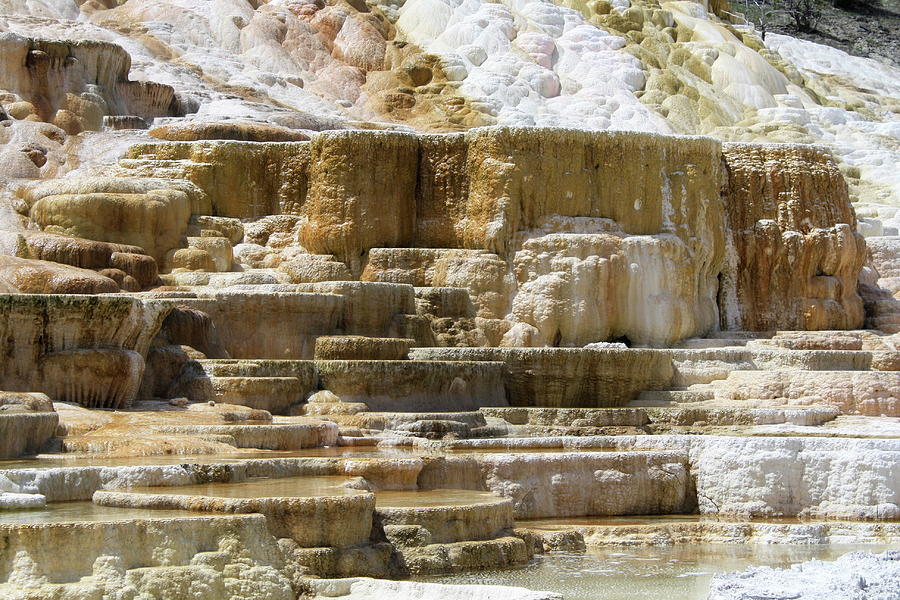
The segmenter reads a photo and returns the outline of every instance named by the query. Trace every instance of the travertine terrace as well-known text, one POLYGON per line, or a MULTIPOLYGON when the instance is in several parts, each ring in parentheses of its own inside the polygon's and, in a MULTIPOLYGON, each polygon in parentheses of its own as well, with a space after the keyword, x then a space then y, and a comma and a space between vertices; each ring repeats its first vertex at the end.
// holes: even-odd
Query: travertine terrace
MULTIPOLYGON (((18 600, 295 600, 299 598, 560 598, 560 589, 465 585, 465 575, 485 569, 523 569, 558 553, 620 548, 795 545, 879 550, 900 544, 900 70, 774 33, 765 41, 723 2, 402 0, 0 1, 0 597, 18 600)), ((882 588, 897 580, 891 552, 874 561, 858 554, 837 564, 864 565, 882 588)), ((731 598, 726 576, 714 584, 714 598, 731 598)))

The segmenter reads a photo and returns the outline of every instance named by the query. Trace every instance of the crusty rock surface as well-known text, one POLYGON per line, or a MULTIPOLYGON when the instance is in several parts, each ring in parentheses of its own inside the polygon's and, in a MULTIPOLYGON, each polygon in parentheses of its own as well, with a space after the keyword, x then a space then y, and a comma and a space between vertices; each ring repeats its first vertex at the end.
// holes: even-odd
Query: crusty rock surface
POLYGON ((91 294, 114 293, 120 290, 119 284, 109 277, 94 271, 52 262, 7 256, 0 256, 0 292, 7 293, 34 294, 91 294))
POLYGON ((337 597, 551 597, 521 590, 435 587, 411 582, 307 580, 311 577, 403 577, 523 565, 537 552, 604 544, 893 542, 897 541, 900 338, 900 175, 896 142, 900 72, 773 33, 765 41, 723 2, 440 0, 218 1, 0 0, 0 390, 0 457, 51 452, 0 466, 0 596, 18 600, 289 599, 301 594, 337 597), (520 517, 555 519, 582 529, 544 534, 512 529, 520 517), (630 514, 640 525, 599 525, 630 514), (227 498, 231 486, 260 497, 227 498), (337 478, 337 488, 304 477, 337 478))
POLYGON ((728 226, 731 233, 732 259, 723 274, 722 324, 725 329, 767 330, 782 329, 850 329, 862 327, 863 302, 856 291, 857 280, 865 259, 865 246, 862 236, 856 232, 856 218, 850 203, 845 182, 836 164, 824 150, 809 146, 725 144, 722 151, 729 175, 725 202, 728 226))
POLYGON ((243 121, 199 122, 186 121, 167 124, 152 128, 148 132, 150 136, 163 140, 170 141, 229 140, 261 142, 276 142, 305 141, 310 138, 304 133, 284 127, 263 123, 256 123, 243 121))
MULTIPOLYGON (((348 278, 468 290, 477 316, 498 322, 469 324, 479 335, 435 337, 447 344, 576 346, 621 338, 638 345, 663 346, 717 329, 827 329, 860 327, 863 313, 855 283, 865 260, 865 247, 856 227, 843 178, 832 158, 824 150, 797 145, 721 144, 710 138, 677 138, 634 133, 514 128, 493 128, 437 137, 395 132, 349 131, 319 133, 308 143, 199 142, 134 146, 129 157, 160 168, 147 174, 188 179, 203 190, 218 215, 263 219, 247 228, 246 241, 263 247, 239 247, 238 259, 253 268, 278 268, 280 278, 299 283, 348 278), (437 165, 457 165, 452 173, 437 165), (273 230, 276 218, 286 222, 273 230)), ((176 269, 214 270, 211 254, 189 240, 187 246, 171 250, 176 269)))
POLYGON ((95 179, 54 181, 43 184, 29 192, 30 217, 45 230, 95 240, 138 246, 146 250, 158 263, 162 263, 167 251, 180 246, 187 229, 187 222, 192 209, 191 196, 183 191, 153 180, 99 178, 95 179))
MULTIPOLYGON (((45 122, 51 122, 73 135, 85 130, 100 130, 104 115, 138 115, 149 118, 178 114, 174 88, 167 85, 144 81, 129 81, 128 77, 132 58, 121 46, 102 40, 55 40, 36 37, 26 37, 3 31, 0 36, 4 67, 0 76, 0 88, 13 92, 21 98, 20 103, 31 105, 30 113, 45 122)), ((17 118, 24 118, 23 109, 13 111, 17 118)))
POLYGON ((54 410, 52 403, 46 395, 38 393, 22 393, 0 392, 0 459, 38 453, 56 433, 59 417, 54 410))
POLYGON ((93 407, 120 408, 130 403, 136 396, 144 368, 144 360, 152 340, 169 310, 167 306, 126 297, 106 296, 41 295, 11 294, 0 296, 0 341, 0 353, 5 357, 0 368, 0 383, 10 391, 44 391, 53 399, 81 402, 93 407))
POLYGON ((44 523, 28 527, 0 524, 0 534, 14 542, 0 550, 0 571, 3 575, 0 592, 5 598, 24 600, 53 597, 71 599, 88 597, 105 598, 175 597, 193 600, 216 598, 235 600, 250 598, 265 600, 290 600, 295 598, 290 579, 285 575, 283 558, 261 515, 211 516, 181 514, 179 518, 154 518, 151 511, 147 519, 68 523, 44 523))
POLYGON ((863 600, 888 600, 895 597, 900 586, 900 553, 895 550, 876 555, 864 552, 856 552, 845 555, 832 562, 814 560, 793 566, 789 569, 775 569, 767 567, 750 567, 748 571, 716 575, 710 585, 709 600, 741 600, 752 597, 761 597, 774 599, 820 600, 856 599, 863 600))

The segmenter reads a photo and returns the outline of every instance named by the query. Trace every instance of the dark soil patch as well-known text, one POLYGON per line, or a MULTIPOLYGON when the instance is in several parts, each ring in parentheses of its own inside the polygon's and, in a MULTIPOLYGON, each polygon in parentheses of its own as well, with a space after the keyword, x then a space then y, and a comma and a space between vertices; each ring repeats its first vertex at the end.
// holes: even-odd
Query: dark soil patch
MULTIPOLYGON (((769 31, 789 35, 840 49, 853 55, 871 58, 896 67, 900 67, 900 0, 883 0, 879 3, 866 0, 842 0, 843 5, 833 5, 831 0, 827 0, 820 6, 821 12, 812 32, 798 31, 787 15, 777 15, 769 26, 769 31)), ((748 16, 752 21, 756 7, 746 0, 731 0, 731 10, 748 16)))

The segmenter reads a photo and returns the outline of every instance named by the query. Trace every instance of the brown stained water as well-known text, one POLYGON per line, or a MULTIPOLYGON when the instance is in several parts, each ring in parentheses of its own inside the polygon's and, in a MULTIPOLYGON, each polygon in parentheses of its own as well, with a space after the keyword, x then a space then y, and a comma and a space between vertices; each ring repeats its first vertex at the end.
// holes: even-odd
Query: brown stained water
POLYGON ((750 566, 767 566, 783 568, 813 559, 834 560, 845 553, 856 551, 880 552, 893 548, 888 545, 748 545, 699 544, 649 547, 590 548, 586 553, 550 553, 535 558, 526 566, 517 569, 485 571, 434 577, 424 577, 419 580, 439 583, 509 585, 561 593, 566 600, 706 600, 709 584, 714 574, 745 569, 750 566))
POLYGON ((214 483, 183 486, 132 488, 124 491, 141 494, 200 496, 226 498, 309 497, 330 496, 348 496, 363 493, 358 490, 341 487, 352 479, 342 476, 300 476, 298 477, 272 478, 253 478, 242 482, 214 483))
POLYGON ((469 490, 445 489, 438 489, 434 490, 408 491, 382 491, 376 492, 376 507, 391 508, 423 508, 449 506, 461 506, 501 501, 500 497, 491 493, 469 490))
POLYGON ((99 522, 142 519, 162 519, 206 516, 194 512, 178 510, 154 510, 108 507, 97 505, 87 501, 85 502, 70 502, 50 504, 43 508, 19 510, 0 511, 0 525, 35 525, 49 523, 80 522, 99 522))

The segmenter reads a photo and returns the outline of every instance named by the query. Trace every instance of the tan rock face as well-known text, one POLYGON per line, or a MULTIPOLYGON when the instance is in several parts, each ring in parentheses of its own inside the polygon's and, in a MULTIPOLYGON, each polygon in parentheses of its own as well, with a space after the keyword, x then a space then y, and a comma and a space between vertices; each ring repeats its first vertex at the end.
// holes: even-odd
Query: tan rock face
POLYGON ((224 237, 187 237, 188 248, 171 249, 166 255, 164 265, 166 271, 189 271, 226 272, 231 270, 233 265, 233 248, 230 241, 224 237))
POLYGON ((188 229, 188 235, 195 237, 222 237, 227 238, 233 245, 242 243, 245 234, 244 227, 240 220, 226 217, 218 217, 203 215, 192 215, 188 229))
POLYGON ((120 288, 116 281, 94 271, 69 266, 47 261, 26 259, 0 255, 0 291, 7 293, 38 294, 93 294, 118 292, 120 288))
POLYGON ((411 286, 394 284, 350 281, 333 281, 292 286, 297 292, 324 294, 338 294, 343 298, 339 326, 344 334, 377 337, 394 337, 398 315, 408 315, 416 313, 414 290, 411 286))
POLYGON ((0 39, 0 53, 3 57, 3 67, 0 71, 0 87, 19 95, 24 101, 9 111, 21 119, 32 113, 40 120, 53 123, 71 135, 86 130, 100 130, 103 115, 136 115, 149 118, 179 114, 178 104, 173 87, 150 82, 134 82, 127 80, 132 61, 129 54, 118 45, 101 41, 63 41, 23 37, 5 32, 0 39), (25 102, 31 104, 33 110, 26 110, 25 102))
POLYGON ((211 318, 204 312, 176 305, 168 314, 163 322, 158 335, 154 341, 154 345, 181 345, 188 346, 209 358, 228 358, 228 354, 221 347, 218 340, 219 336, 211 318))
POLYGON ((171 271, 213 272, 217 271, 215 262, 212 257, 204 250, 197 248, 182 248, 170 250, 166 255, 165 262, 166 268, 171 271))
POLYGON ((578 407, 602 406, 607 407, 622 406, 634 399, 640 391, 648 389, 662 389, 670 386, 674 375, 672 361, 664 351, 647 349, 537 348, 423 348, 411 350, 410 357, 417 361, 451 360, 474 361, 502 361, 506 364, 503 375, 507 399, 511 406, 578 407))
POLYGON ((503 382, 503 365, 496 362, 465 362, 350 360, 326 360, 315 362, 321 388, 329 390, 346 402, 364 402, 372 411, 397 411, 401 412, 471 410, 481 406, 502 406, 506 404, 503 382))
POLYGON ((260 142, 276 142, 305 141, 310 138, 304 133, 284 127, 262 123, 258 123, 242 121, 227 121, 223 122, 192 122, 172 123, 152 128, 149 132, 151 136, 162 140, 173 141, 229 140, 260 142))
POLYGON ((26 454, 34 454, 40 451, 43 446, 55 433, 59 419, 50 400, 46 395, 38 393, 26 393, 0 392, 0 458, 13 458, 26 454))
POLYGON ((856 219, 848 199, 846 185, 835 163, 825 151, 811 146, 726 144, 723 153, 729 176, 725 195, 728 225, 732 234, 728 265, 723 273, 721 300, 723 328, 741 328, 749 330, 794 329, 806 330, 859 328, 863 321, 862 301, 857 293, 857 279, 866 257, 865 243, 856 230, 856 219))
POLYGON ((43 523, 33 528, 22 528, 16 525, 4 525, 1 536, 15 538, 15 545, 5 546, 0 557, 0 574, 6 583, 0 585, 0 593, 9 598, 48 597, 101 597, 115 594, 122 589, 126 577, 137 594, 193 598, 204 597, 190 592, 199 587, 207 597, 236 599, 247 596, 276 600, 288 600, 293 597, 289 580, 282 573, 284 563, 275 541, 267 529, 265 517, 260 515, 220 516, 181 515, 175 519, 148 511, 148 518, 127 522, 122 520, 90 523, 43 523), (83 578, 91 581, 59 585, 51 582, 78 582, 83 578), (125 570, 132 565, 144 565, 148 568, 125 570))
POLYGON ((95 503, 106 506, 180 509, 219 513, 261 513, 267 516, 267 523, 272 534, 279 538, 287 537, 306 547, 348 546, 365 542, 371 532, 375 498, 374 493, 337 493, 333 496, 287 497, 217 497, 213 488, 204 495, 205 489, 199 488, 194 495, 165 494, 165 488, 140 488, 134 491, 98 491, 94 497, 95 503))
POLYGON ((189 196, 181 190, 155 186, 150 180, 130 189, 116 190, 116 180, 88 180, 70 182, 58 180, 41 185, 32 191, 30 217, 46 230, 89 239, 135 245, 144 249, 161 264, 167 251, 181 245, 187 229, 187 222, 191 212, 191 201, 189 196))
MULTIPOLYGON (((517 232, 542 226, 547 216, 602 217, 616 220, 628 234, 654 234, 677 225, 666 220, 698 217, 697 211, 716 210, 718 206, 706 207, 699 200, 715 200, 718 195, 718 145, 713 140, 697 138, 676 139, 642 134, 623 134, 533 129, 484 129, 456 135, 415 137, 405 134, 354 131, 319 135, 311 146, 317 159, 310 161, 309 233, 341 234, 350 248, 316 248, 317 252, 348 256, 348 251, 402 245, 370 243, 379 237, 412 240, 411 246, 486 249, 506 254, 517 232), (365 227, 354 222, 362 216, 381 217, 372 211, 377 204, 397 213, 406 224, 390 224, 391 230, 376 231, 381 227, 377 218, 365 227), (390 174, 390 184, 376 185, 365 180, 355 181, 360 171, 390 174), (373 207, 358 205, 353 215, 337 202, 358 197, 373 207), (354 223, 353 228, 338 226, 345 222, 354 223), (648 162, 661 168, 644 168, 648 162)), ((338 242, 318 241, 331 247, 338 242)))
MULTIPOLYGON (((206 175, 192 174, 221 214, 244 216, 276 211, 296 215, 282 234, 258 237, 255 225, 247 226, 245 239, 282 250, 294 246, 345 263, 349 273, 326 259, 312 263, 302 254, 282 255, 267 250, 250 260, 252 266, 280 266, 287 280, 299 282, 358 277, 364 280, 467 289, 479 317, 508 323, 464 343, 497 343, 516 322, 530 329, 513 335, 532 344, 571 346, 621 338, 639 345, 663 346, 722 327, 728 329, 816 329, 858 327, 862 308, 854 287, 864 252, 843 180, 834 162, 820 149, 798 146, 720 145, 712 139, 664 137, 649 134, 530 129, 480 129, 461 134, 415 136, 403 133, 348 131, 319 134, 310 144, 199 143, 135 147, 130 155, 162 159, 185 159, 214 166, 206 175), (246 175, 239 183, 228 172, 246 175)), ((196 260, 183 263, 186 268, 211 269, 211 262, 196 260)))
POLYGON ((0 392, 0 411, 7 413, 54 412, 54 409, 51 401, 46 395, 38 393, 30 393, 0 392))
POLYGON ((222 351, 235 358, 309 359, 313 357, 316 336, 331 334, 339 327, 343 305, 343 297, 330 293, 290 293, 281 291, 257 290, 241 292, 224 290, 198 297, 173 300, 172 304, 206 313, 217 331, 222 351))
POLYGON ((55 262, 83 268, 106 268, 111 266, 111 257, 113 253, 142 253, 140 248, 121 244, 112 244, 60 235, 32 232, 22 232, 23 238, 28 250, 28 258, 55 262))
MULTIPOLYGON (((155 283, 158 277, 157 265, 153 257, 146 255, 142 248, 121 244, 114 244, 48 233, 24 231, 17 233, 21 238, 21 248, 17 255, 23 258, 29 258, 98 271, 102 275, 110 277, 105 271, 116 272, 123 277, 130 277, 139 289, 155 283)), ((43 293, 75 293, 63 290, 54 292, 49 289, 43 293)), ((121 278, 112 277, 121 288, 122 284, 121 278)))
POLYGON ((513 276, 506 261, 495 254, 477 250, 424 248, 374 248, 369 251, 368 261, 360 279, 364 281, 374 281, 409 284, 418 287, 445 287, 466 289, 475 307, 478 316, 486 318, 501 318, 508 313, 510 299, 515 289, 513 276))
MULTIPOLYGON (((394 506, 381 507, 376 510, 376 520, 384 529, 389 538, 400 546, 422 546, 434 543, 449 543, 496 538, 513 529, 513 504, 511 500, 482 492, 454 493, 447 491, 447 506, 418 507, 394 506), (452 505, 453 500, 460 503, 456 506, 452 505)), ((385 499, 389 505, 390 494, 385 499)))
POLYGON ((333 281, 350 281, 354 279, 346 264, 335 259, 331 255, 301 254, 286 260, 262 258, 262 265, 272 264, 273 260, 278 260, 278 270, 290 283, 315 283, 333 281))
POLYGON ((156 283, 158 279, 158 267, 156 262, 151 256, 135 253, 131 253, 115 252, 110 255, 110 267, 121 271, 133 278, 140 288, 144 288, 156 283))
POLYGON ((83 401, 91 406, 120 407, 130 403, 137 392, 144 366, 143 359, 168 310, 167 306, 126 297, 99 297, 32 295, 0 295, 0 357, 0 387, 14 391, 43 391, 55 400, 83 401))
POLYGON ((394 338, 377 338, 357 336, 325 336, 317 338, 315 345, 315 360, 402 360, 407 358, 411 340, 394 338))
POLYGON ((415 188, 418 145, 415 136, 381 132, 367 133, 361 137, 356 131, 321 134, 311 146, 309 195, 304 209, 309 221, 300 229, 300 242, 311 252, 319 254, 333 254, 351 265, 357 265, 367 250, 374 247, 400 247, 413 245, 416 208, 415 188), (373 157, 378 162, 377 166, 372 165, 373 157))
POLYGON ((126 349, 80 348, 50 353, 43 357, 39 364, 43 390, 57 401, 77 403, 89 408, 124 408, 136 397, 144 371, 144 359, 139 353, 126 349))
MULTIPOLYGON (((244 218, 257 218, 272 215, 298 215, 307 195, 308 181, 309 143, 251 143, 231 141, 203 141, 194 143, 165 143, 132 146, 127 155, 129 159, 150 159, 162 161, 180 161, 174 176, 190 181, 203 190, 208 197, 208 206, 203 210, 193 210, 195 214, 214 214, 225 217, 244 218)), ((172 163, 165 162, 158 167, 144 166, 141 173, 155 177, 172 177, 172 163)))
MULTIPOLYGON (((509 128, 476 130, 466 134, 468 179, 464 195, 466 219, 456 224, 448 214, 444 224, 452 228, 465 247, 490 249, 502 255, 508 251, 517 232, 541 227, 548 216, 607 218, 616 221, 625 233, 635 235, 651 235, 666 230, 682 235, 696 222, 689 219, 690 213, 707 210, 702 200, 713 202, 717 196, 718 165, 713 157, 718 153, 717 142, 701 138, 669 138, 637 133, 621 134, 613 133, 509 128)), ((708 210, 720 210, 714 203, 708 210)), ((718 215, 712 214, 706 220, 714 220, 718 215)))
MULTIPOLYGON (((319 134, 310 144, 208 144, 142 146, 131 149, 132 158, 184 159, 213 165, 210 172, 184 170, 207 194, 220 214, 249 217, 277 211, 300 215, 297 243, 313 254, 333 255, 362 279, 467 288, 481 317, 497 319, 509 315, 536 328, 547 344, 574 345, 624 336, 636 343, 662 345, 710 330, 717 324, 716 277, 724 255, 724 223, 719 190, 720 168, 718 143, 706 138, 667 138, 653 135, 518 129, 489 129, 442 136, 417 136, 401 133, 348 131, 319 134), (569 301, 574 296, 604 314, 593 315, 594 325, 585 329, 586 315, 569 301), (236 172, 243 180, 226 186, 236 172)), ((309 266, 293 259, 281 269, 294 281, 321 279, 309 266)), ((198 259, 182 264, 187 268, 211 268, 198 259)))

